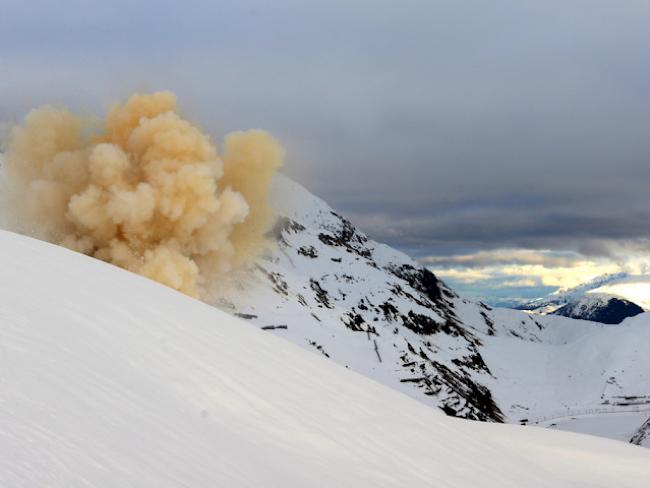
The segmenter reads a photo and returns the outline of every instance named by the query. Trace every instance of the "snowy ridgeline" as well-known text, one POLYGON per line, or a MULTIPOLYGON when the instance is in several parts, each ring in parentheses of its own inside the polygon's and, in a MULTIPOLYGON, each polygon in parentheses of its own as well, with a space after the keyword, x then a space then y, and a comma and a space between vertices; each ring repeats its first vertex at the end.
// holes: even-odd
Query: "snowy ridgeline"
POLYGON ((217 486, 458 487, 650 487, 650 450, 619 442, 545 429, 456 420, 319 356, 259 330, 244 321, 123 270, 55 246, 0 231, 1 301, 0 310, 0 484, 3 488, 34 487, 176 487, 211 488, 217 486))
MULTIPOLYGON (((495 422, 532 423, 564 412, 568 418, 576 411, 611 408, 627 402, 640 402, 642 408, 650 408, 650 358, 639 345, 650 342, 650 318, 644 314, 614 327, 556 316, 532 315, 521 311, 496 309, 460 297, 409 257, 385 245, 372 241, 318 198, 287 178, 277 179, 273 200, 280 217, 276 230, 277 248, 258 263, 253 274, 241 277, 230 289, 223 291, 215 301, 220 308, 240 315, 258 326, 454 416, 495 422)), ((626 424, 612 437, 629 441, 637 433, 626 424)), ((650 411, 645 418, 639 418, 637 428, 650 416, 650 411)), ((571 429, 569 420, 559 427, 571 429)))

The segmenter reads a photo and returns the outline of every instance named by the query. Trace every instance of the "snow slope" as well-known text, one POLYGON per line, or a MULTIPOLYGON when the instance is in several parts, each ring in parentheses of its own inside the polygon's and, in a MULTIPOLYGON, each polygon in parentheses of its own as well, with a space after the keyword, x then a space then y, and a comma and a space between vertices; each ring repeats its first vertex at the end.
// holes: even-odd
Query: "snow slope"
POLYGON ((3 270, 0 289, 0 487, 116 487, 360 486, 643 487, 650 483, 650 451, 614 441, 541 429, 471 422, 449 418, 405 396, 259 330, 234 317, 136 275, 61 248, 10 233, 0 232, 0 264, 3 270))
POLYGON ((638 432, 639 428, 648 418, 648 412, 621 412, 608 415, 586 415, 557 419, 547 422, 547 426, 550 428, 579 433, 583 433, 616 439, 625 442, 629 442, 632 437, 638 432))
MULTIPOLYGON (((495 376, 494 383, 490 387, 504 405, 520 406, 519 413, 515 407, 510 409, 512 420, 518 414, 520 420, 547 425, 559 419, 578 416, 609 415, 627 412, 645 412, 646 419, 650 414, 650 362, 645 345, 650 343, 650 313, 644 313, 615 326, 604 326, 566 332, 565 336, 555 343, 523 341, 512 338, 486 338, 482 355, 495 376)), ((630 428, 622 425, 624 434, 630 428)), ((615 434, 611 437, 621 438, 621 433, 615 434)))

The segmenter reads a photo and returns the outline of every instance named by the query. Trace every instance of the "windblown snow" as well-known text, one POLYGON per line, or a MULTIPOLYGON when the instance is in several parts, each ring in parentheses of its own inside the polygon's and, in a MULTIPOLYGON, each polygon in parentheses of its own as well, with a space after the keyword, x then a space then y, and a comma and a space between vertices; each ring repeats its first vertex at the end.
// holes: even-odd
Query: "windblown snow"
POLYGON ((584 487, 647 487, 650 483, 650 451, 616 441, 544 429, 473 422, 448 417, 420 403, 205 304, 106 263, 46 243, 0 231, 2 278, 0 282, 0 487, 114 487, 315 486, 584 487))

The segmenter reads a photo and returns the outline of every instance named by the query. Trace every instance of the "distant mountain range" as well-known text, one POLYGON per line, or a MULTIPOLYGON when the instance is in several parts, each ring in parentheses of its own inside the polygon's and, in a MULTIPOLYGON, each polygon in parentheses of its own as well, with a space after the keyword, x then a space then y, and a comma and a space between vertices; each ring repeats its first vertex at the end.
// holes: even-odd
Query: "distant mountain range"
POLYGON ((632 275, 623 272, 603 275, 570 289, 559 291, 538 299, 511 307, 543 315, 553 314, 577 319, 588 320, 609 324, 618 324, 628 317, 632 317, 650 309, 650 276, 642 275, 632 275))

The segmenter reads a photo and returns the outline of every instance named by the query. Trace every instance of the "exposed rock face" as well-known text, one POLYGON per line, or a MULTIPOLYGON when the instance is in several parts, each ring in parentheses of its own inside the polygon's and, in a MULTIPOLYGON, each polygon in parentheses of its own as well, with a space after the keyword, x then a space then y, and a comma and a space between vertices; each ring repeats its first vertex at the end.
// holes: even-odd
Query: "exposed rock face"
POLYGON ((650 447, 650 417, 648 420, 642 424, 642 425, 635 433, 630 439, 630 443, 641 446, 650 447))
POLYGON ((535 340, 528 332, 542 327, 535 319, 523 313, 516 313, 517 319, 511 324, 499 324, 490 307, 462 299, 429 271, 402 253, 373 241, 319 199, 289 180, 279 181, 279 216, 274 232, 278 247, 258 263, 251 274, 243 278, 246 294, 233 290, 220 301, 220 306, 235 312, 259 325, 325 356, 440 408, 448 414, 472 419, 501 422, 506 419, 486 383, 496 380, 480 353, 483 336, 501 334, 535 340))

